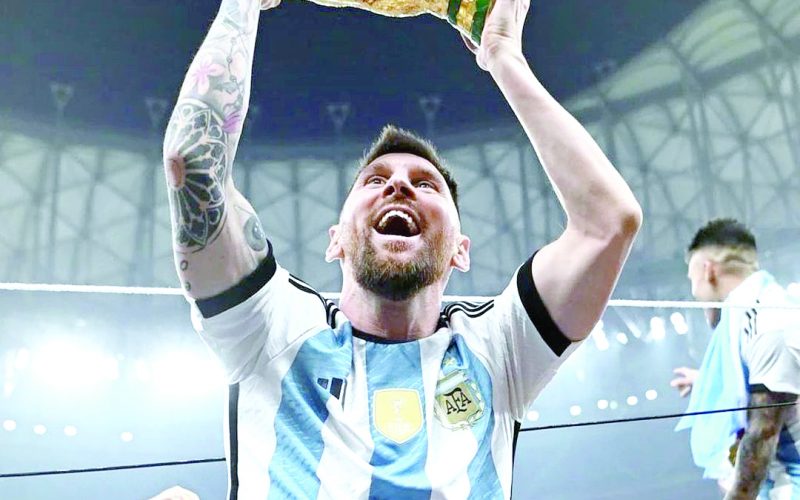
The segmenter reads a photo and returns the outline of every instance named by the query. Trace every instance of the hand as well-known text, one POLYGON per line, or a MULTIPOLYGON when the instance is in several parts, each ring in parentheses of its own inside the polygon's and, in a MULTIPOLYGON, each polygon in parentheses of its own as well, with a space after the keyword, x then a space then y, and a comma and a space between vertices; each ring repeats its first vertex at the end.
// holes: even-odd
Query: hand
POLYGON ((492 60, 499 54, 506 51, 516 55, 522 56, 522 35, 524 24, 530 5, 530 0, 495 0, 488 13, 481 38, 481 44, 478 48, 469 37, 462 33, 461 37, 468 49, 475 54, 478 65, 483 69, 488 71, 492 60))
POLYGON ((685 397, 690 393, 698 375, 698 370, 686 367, 681 367, 673 370, 673 373, 677 376, 670 382, 670 386, 678 389, 680 397, 685 397))
POLYGON ((166 490, 151 498, 150 500, 199 500, 199 496, 193 492, 179 486, 174 486, 166 490))

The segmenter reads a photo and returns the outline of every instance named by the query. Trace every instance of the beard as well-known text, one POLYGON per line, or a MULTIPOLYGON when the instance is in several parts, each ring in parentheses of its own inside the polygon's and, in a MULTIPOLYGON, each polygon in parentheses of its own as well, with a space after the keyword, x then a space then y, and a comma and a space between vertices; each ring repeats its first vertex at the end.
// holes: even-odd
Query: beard
POLYGON ((354 233, 348 246, 348 253, 352 258, 352 265, 356 282, 365 289, 383 298, 393 301, 401 301, 411 298, 425 288, 439 281, 447 272, 449 258, 447 240, 444 233, 438 233, 430 237, 422 236, 424 243, 423 248, 409 261, 402 262, 391 256, 381 259, 369 236, 371 229, 367 228, 358 238, 354 233))

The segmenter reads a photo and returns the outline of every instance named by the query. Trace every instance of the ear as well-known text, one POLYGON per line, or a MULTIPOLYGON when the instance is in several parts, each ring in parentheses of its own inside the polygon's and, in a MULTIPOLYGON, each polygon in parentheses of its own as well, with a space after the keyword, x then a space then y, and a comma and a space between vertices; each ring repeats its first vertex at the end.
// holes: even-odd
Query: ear
POLYGON ((329 237, 330 239, 329 244, 326 250, 325 258, 327 262, 331 262, 335 260, 342 260, 344 256, 343 250, 340 241, 340 227, 337 223, 329 228, 329 237))
POLYGON ((451 267, 452 267, 462 272, 467 272, 470 268, 470 257, 469 252, 471 243, 469 238, 464 235, 460 235, 455 254, 453 256, 451 260, 451 267))
POLYGON ((711 260, 705 260, 703 264, 704 268, 704 277, 706 281, 714 287, 717 285, 718 278, 718 274, 719 270, 717 266, 717 263, 711 260))

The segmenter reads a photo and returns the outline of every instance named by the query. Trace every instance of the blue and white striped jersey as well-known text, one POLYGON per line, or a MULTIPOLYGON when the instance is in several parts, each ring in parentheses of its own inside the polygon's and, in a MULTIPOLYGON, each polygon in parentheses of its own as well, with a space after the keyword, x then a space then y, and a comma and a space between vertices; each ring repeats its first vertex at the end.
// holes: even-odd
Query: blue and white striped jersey
MULTIPOLYGON (((752 309, 737 309, 732 314, 732 328, 736 329, 741 359, 750 392, 766 390, 800 395, 800 315, 796 309, 757 307, 752 309)), ((794 407, 780 434, 776 454, 770 464, 766 485, 777 488, 782 485, 794 495, 785 498, 800 498, 800 409, 794 407)), ((797 307, 797 303, 790 298, 785 290, 770 276, 765 287, 757 286, 760 276, 767 275, 766 271, 760 271, 745 279, 726 299, 732 303, 750 304, 755 303, 767 306, 797 307)))
POLYGON ((355 330, 338 307, 276 264, 271 249, 268 256, 251 276, 218 297, 197 301, 192 308, 195 327, 225 367, 230 384, 226 442, 231 499, 302 498, 339 499, 510 498, 514 425, 522 420, 527 407, 575 347, 560 332, 548 314, 533 283, 528 262, 502 294, 484 304, 452 303, 443 309, 436 332, 427 338, 396 343, 355 330))

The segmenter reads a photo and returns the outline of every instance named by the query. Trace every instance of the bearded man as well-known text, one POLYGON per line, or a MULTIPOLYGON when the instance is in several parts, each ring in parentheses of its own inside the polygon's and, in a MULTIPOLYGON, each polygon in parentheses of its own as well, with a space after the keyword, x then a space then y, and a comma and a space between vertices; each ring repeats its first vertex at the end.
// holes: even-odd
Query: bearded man
POLYGON ((562 235, 521 264, 503 293, 483 304, 454 303, 442 308, 444 291, 452 270, 468 271, 470 240, 461 232, 456 182, 429 142, 403 130, 388 126, 365 155, 336 225, 331 228, 326 258, 340 263, 344 281, 338 306, 278 265, 273 250, 251 205, 235 188, 230 174, 249 98, 254 45, 260 10, 276 6, 278 1, 222 0, 220 11, 187 74, 165 137, 165 165, 170 194, 176 267, 192 307, 195 328, 224 365, 230 386, 227 434, 230 498, 509 498, 515 433, 536 395, 601 317, 641 222, 641 210, 629 188, 587 132, 544 90, 521 53, 522 26, 528 7, 527 0, 497 0, 487 18, 480 48, 465 40, 481 68, 490 73, 524 127, 565 210, 568 222, 562 235))

